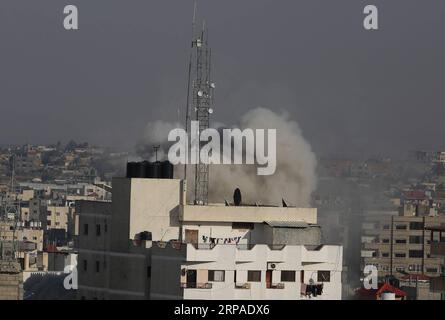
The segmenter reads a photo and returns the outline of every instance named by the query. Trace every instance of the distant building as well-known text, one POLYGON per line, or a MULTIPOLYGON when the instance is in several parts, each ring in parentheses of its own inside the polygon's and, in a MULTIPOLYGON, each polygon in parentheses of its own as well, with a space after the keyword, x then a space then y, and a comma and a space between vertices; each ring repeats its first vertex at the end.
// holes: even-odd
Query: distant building
POLYGON ((433 257, 437 257, 441 259, 442 264, 441 265, 441 271, 439 276, 432 279, 431 282, 431 291, 436 293, 440 293, 443 300, 445 300, 445 224, 441 224, 440 226, 430 227, 426 229, 430 232, 430 238, 434 239, 431 245, 431 254, 433 257))
POLYGON ((379 276, 382 277, 389 275, 393 275, 401 277, 407 274, 422 274, 432 277, 437 277, 441 271, 441 260, 431 254, 432 242, 438 239, 431 239, 431 234, 426 229, 445 223, 445 217, 441 216, 400 216, 396 214, 392 215, 380 215, 365 215, 365 220, 362 226, 362 270, 365 265, 374 265, 378 268, 379 276))
POLYGON ((19 263, 12 261, 4 261, 0 260, 0 300, 23 300, 23 280, 21 268, 19 263))

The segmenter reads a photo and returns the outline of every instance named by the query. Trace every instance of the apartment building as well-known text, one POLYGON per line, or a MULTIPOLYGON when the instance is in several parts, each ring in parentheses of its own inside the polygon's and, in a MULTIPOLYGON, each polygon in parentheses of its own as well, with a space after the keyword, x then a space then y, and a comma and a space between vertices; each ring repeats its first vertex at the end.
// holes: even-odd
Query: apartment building
POLYGON ((213 246, 203 246, 199 244, 169 243, 155 242, 152 248, 150 299, 196 299, 200 300, 219 299, 228 300, 259 299, 285 299, 289 300, 312 299, 337 300, 341 299, 341 247, 337 246, 274 245, 259 244, 247 246, 217 244, 213 246))
POLYGON ((445 224, 441 224, 440 226, 430 227, 426 229, 430 234, 430 238, 433 239, 431 246, 430 252, 431 256, 441 259, 441 271, 439 276, 435 277, 431 280, 431 285, 430 290, 435 293, 440 293, 442 300, 445 300, 445 224))
POLYGON ((0 300, 23 300, 23 279, 20 264, 14 261, 5 261, 0 260, 0 300))
POLYGON ((423 274, 430 277, 437 277, 441 271, 441 260, 431 254, 431 244, 439 239, 430 237, 433 235, 425 230, 437 226, 445 222, 445 217, 441 216, 419 216, 411 215, 401 216, 396 213, 391 214, 383 214, 365 215, 365 220, 362 226, 362 249, 361 253, 362 261, 362 270, 365 265, 375 265, 378 269, 380 278, 389 275, 394 275, 400 277, 408 273, 423 274))
POLYGON ((112 184, 112 202, 98 201, 80 201, 76 203, 76 211, 79 215, 78 267, 79 277, 78 298, 83 299, 220 299, 341 299, 342 246, 325 246, 321 244, 321 230, 317 223, 317 210, 313 208, 303 208, 224 204, 192 205, 187 203, 185 182, 178 179, 114 178, 112 184), (219 291, 220 284, 227 281, 227 288, 219 291))

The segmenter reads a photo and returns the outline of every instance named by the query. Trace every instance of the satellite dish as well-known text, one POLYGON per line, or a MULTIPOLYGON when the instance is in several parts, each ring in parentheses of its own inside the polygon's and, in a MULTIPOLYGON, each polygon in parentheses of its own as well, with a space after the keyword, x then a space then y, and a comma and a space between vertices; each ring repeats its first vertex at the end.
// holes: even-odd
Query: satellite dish
POLYGON ((209 108, 208 111, 209 114, 212 114, 213 113, 213 109, 211 108, 209 108))
POLYGON ((200 89, 197 94, 200 98, 201 97, 203 96, 203 93, 200 89))
POLYGON ((213 81, 210 85, 211 88, 216 88, 215 82, 214 84, 213 81))

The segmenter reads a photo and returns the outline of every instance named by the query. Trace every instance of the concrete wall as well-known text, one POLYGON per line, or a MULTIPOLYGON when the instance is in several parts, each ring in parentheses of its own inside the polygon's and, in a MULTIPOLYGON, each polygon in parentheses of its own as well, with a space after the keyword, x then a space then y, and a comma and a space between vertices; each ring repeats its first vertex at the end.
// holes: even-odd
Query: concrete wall
POLYGON ((245 206, 231 206, 217 205, 201 206, 187 205, 182 207, 182 210, 180 218, 182 221, 193 222, 199 221, 218 222, 244 222, 261 223, 265 221, 299 221, 313 224, 317 223, 317 208, 303 208, 281 207, 259 207, 253 206, 249 207, 245 206))
POLYGON ((272 237, 270 244, 275 244, 298 245, 321 245, 321 228, 317 226, 310 227, 306 228, 281 228, 267 226, 267 228, 271 229, 272 237))
POLYGON ((179 239, 179 224, 178 220, 179 214, 179 207, 181 195, 181 181, 177 179, 131 179, 130 216, 129 236, 132 240, 136 234, 145 231, 150 231, 154 240, 160 240, 179 239))

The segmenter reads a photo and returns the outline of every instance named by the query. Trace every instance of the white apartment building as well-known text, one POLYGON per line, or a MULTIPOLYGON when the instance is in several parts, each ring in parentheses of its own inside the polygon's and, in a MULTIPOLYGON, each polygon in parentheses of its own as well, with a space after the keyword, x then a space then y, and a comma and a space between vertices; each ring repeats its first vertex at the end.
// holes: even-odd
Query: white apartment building
POLYGON ((204 206, 187 204, 184 180, 175 179, 115 178, 112 184, 112 202, 88 201, 77 201, 76 211, 79 215, 78 263, 79 281, 78 298, 83 299, 294 299, 341 299, 342 246, 321 245, 321 230, 317 223, 317 210, 313 208, 276 207, 270 206, 212 204, 204 206))
POLYGON ((151 265, 151 299, 193 299, 206 300, 211 299, 234 300, 252 299, 257 300, 266 299, 270 300, 279 299, 293 300, 308 299, 337 300, 341 298, 341 278, 342 250, 340 246, 269 245, 259 244, 246 247, 228 244, 218 244, 214 246, 205 247, 195 244, 161 243, 157 242, 152 246, 151 265))

